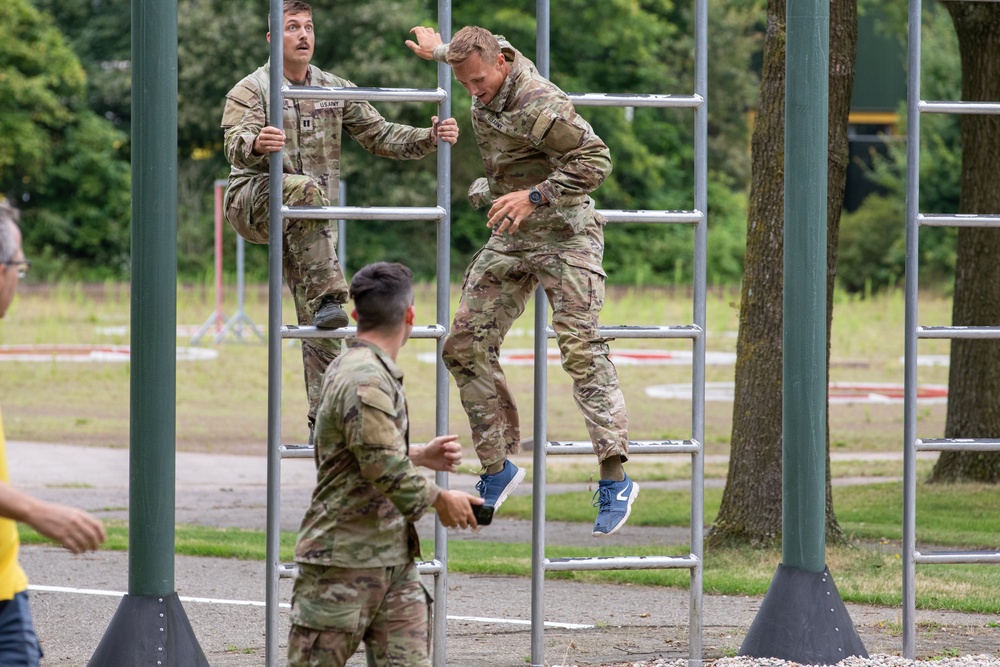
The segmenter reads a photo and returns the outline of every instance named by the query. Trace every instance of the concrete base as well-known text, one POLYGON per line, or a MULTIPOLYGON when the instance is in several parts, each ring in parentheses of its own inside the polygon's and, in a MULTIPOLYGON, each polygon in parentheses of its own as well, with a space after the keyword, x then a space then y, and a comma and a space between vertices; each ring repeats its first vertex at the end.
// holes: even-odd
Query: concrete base
POLYGON ((818 573, 780 565, 739 652, 741 656, 781 659, 809 665, 832 665, 850 656, 869 657, 827 568, 818 573))
POLYGON ((138 665, 146 665, 158 667, 210 667, 208 662, 196 638, 176 592, 166 596, 142 597, 125 595, 87 667, 134 667, 138 665))

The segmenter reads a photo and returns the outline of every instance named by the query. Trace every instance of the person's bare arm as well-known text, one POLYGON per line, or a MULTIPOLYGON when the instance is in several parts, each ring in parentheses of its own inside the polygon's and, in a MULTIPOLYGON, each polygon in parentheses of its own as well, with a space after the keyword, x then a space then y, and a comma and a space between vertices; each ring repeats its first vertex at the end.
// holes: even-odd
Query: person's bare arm
POLYGON ((56 541, 75 554, 97 549, 106 539, 106 532, 101 521, 84 511, 76 508, 42 501, 18 490, 6 483, 0 483, 0 516, 27 524, 43 535, 56 541))
POLYGON ((461 462, 462 454, 461 444, 457 442, 458 435, 443 435, 435 438, 424 445, 410 445, 409 455, 414 466, 422 466, 433 470, 445 472, 456 472, 458 466, 461 462))

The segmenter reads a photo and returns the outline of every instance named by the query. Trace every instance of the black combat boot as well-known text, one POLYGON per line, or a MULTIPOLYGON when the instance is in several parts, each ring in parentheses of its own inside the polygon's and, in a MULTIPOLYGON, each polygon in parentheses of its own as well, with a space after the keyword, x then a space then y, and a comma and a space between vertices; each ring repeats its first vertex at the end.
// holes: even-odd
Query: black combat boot
POLYGON ((336 301, 331 297, 325 297, 314 316, 313 325, 318 328, 327 329, 337 329, 345 327, 349 324, 349 319, 347 314, 340 303, 336 301))

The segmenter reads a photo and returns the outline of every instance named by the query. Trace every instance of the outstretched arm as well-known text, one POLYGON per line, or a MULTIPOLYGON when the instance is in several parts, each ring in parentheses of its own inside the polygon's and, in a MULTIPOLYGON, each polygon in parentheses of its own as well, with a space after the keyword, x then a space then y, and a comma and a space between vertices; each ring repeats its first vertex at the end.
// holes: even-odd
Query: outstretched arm
POLYGON ((100 520, 77 508, 42 501, 18 490, 8 484, 0 482, 0 516, 27 524, 44 536, 58 542, 75 554, 97 549, 106 539, 106 532, 100 520))
POLYGON ((410 49, 420 57, 426 60, 434 60, 435 53, 435 48, 443 44, 440 34, 431 28, 420 26, 416 26, 409 31, 416 37, 416 43, 412 40, 406 40, 405 43, 410 49))
POLYGON ((461 446, 457 439, 458 435, 445 435, 436 437, 424 445, 410 445, 409 453, 413 466, 422 466, 433 470, 445 472, 456 472, 458 466, 461 462, 462 454, 461 446))

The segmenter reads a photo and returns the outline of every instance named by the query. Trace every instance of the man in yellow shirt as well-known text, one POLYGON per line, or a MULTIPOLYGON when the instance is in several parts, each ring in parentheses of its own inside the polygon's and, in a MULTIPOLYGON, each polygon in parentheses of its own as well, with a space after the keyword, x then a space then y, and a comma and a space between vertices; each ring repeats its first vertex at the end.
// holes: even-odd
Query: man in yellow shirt
MULTIPOLYGON (((26 575, 18 563, 19 541, 16 522, 24 522, 41 534, 60 543, 75 554, 95 549, 106 540, 105 528, 98 519, 79 509, 41 501, 15 489, 9 484, 2 417, 0 415, 0 664, 4 667, 37 667, 42 653, 35 633, 28 603, 26 575)), ((4 316, 13 299, 18 282, 29 266, 21 246, 21 235, 17 223, 17 211, 0 196, 0 319, 4 316)))

